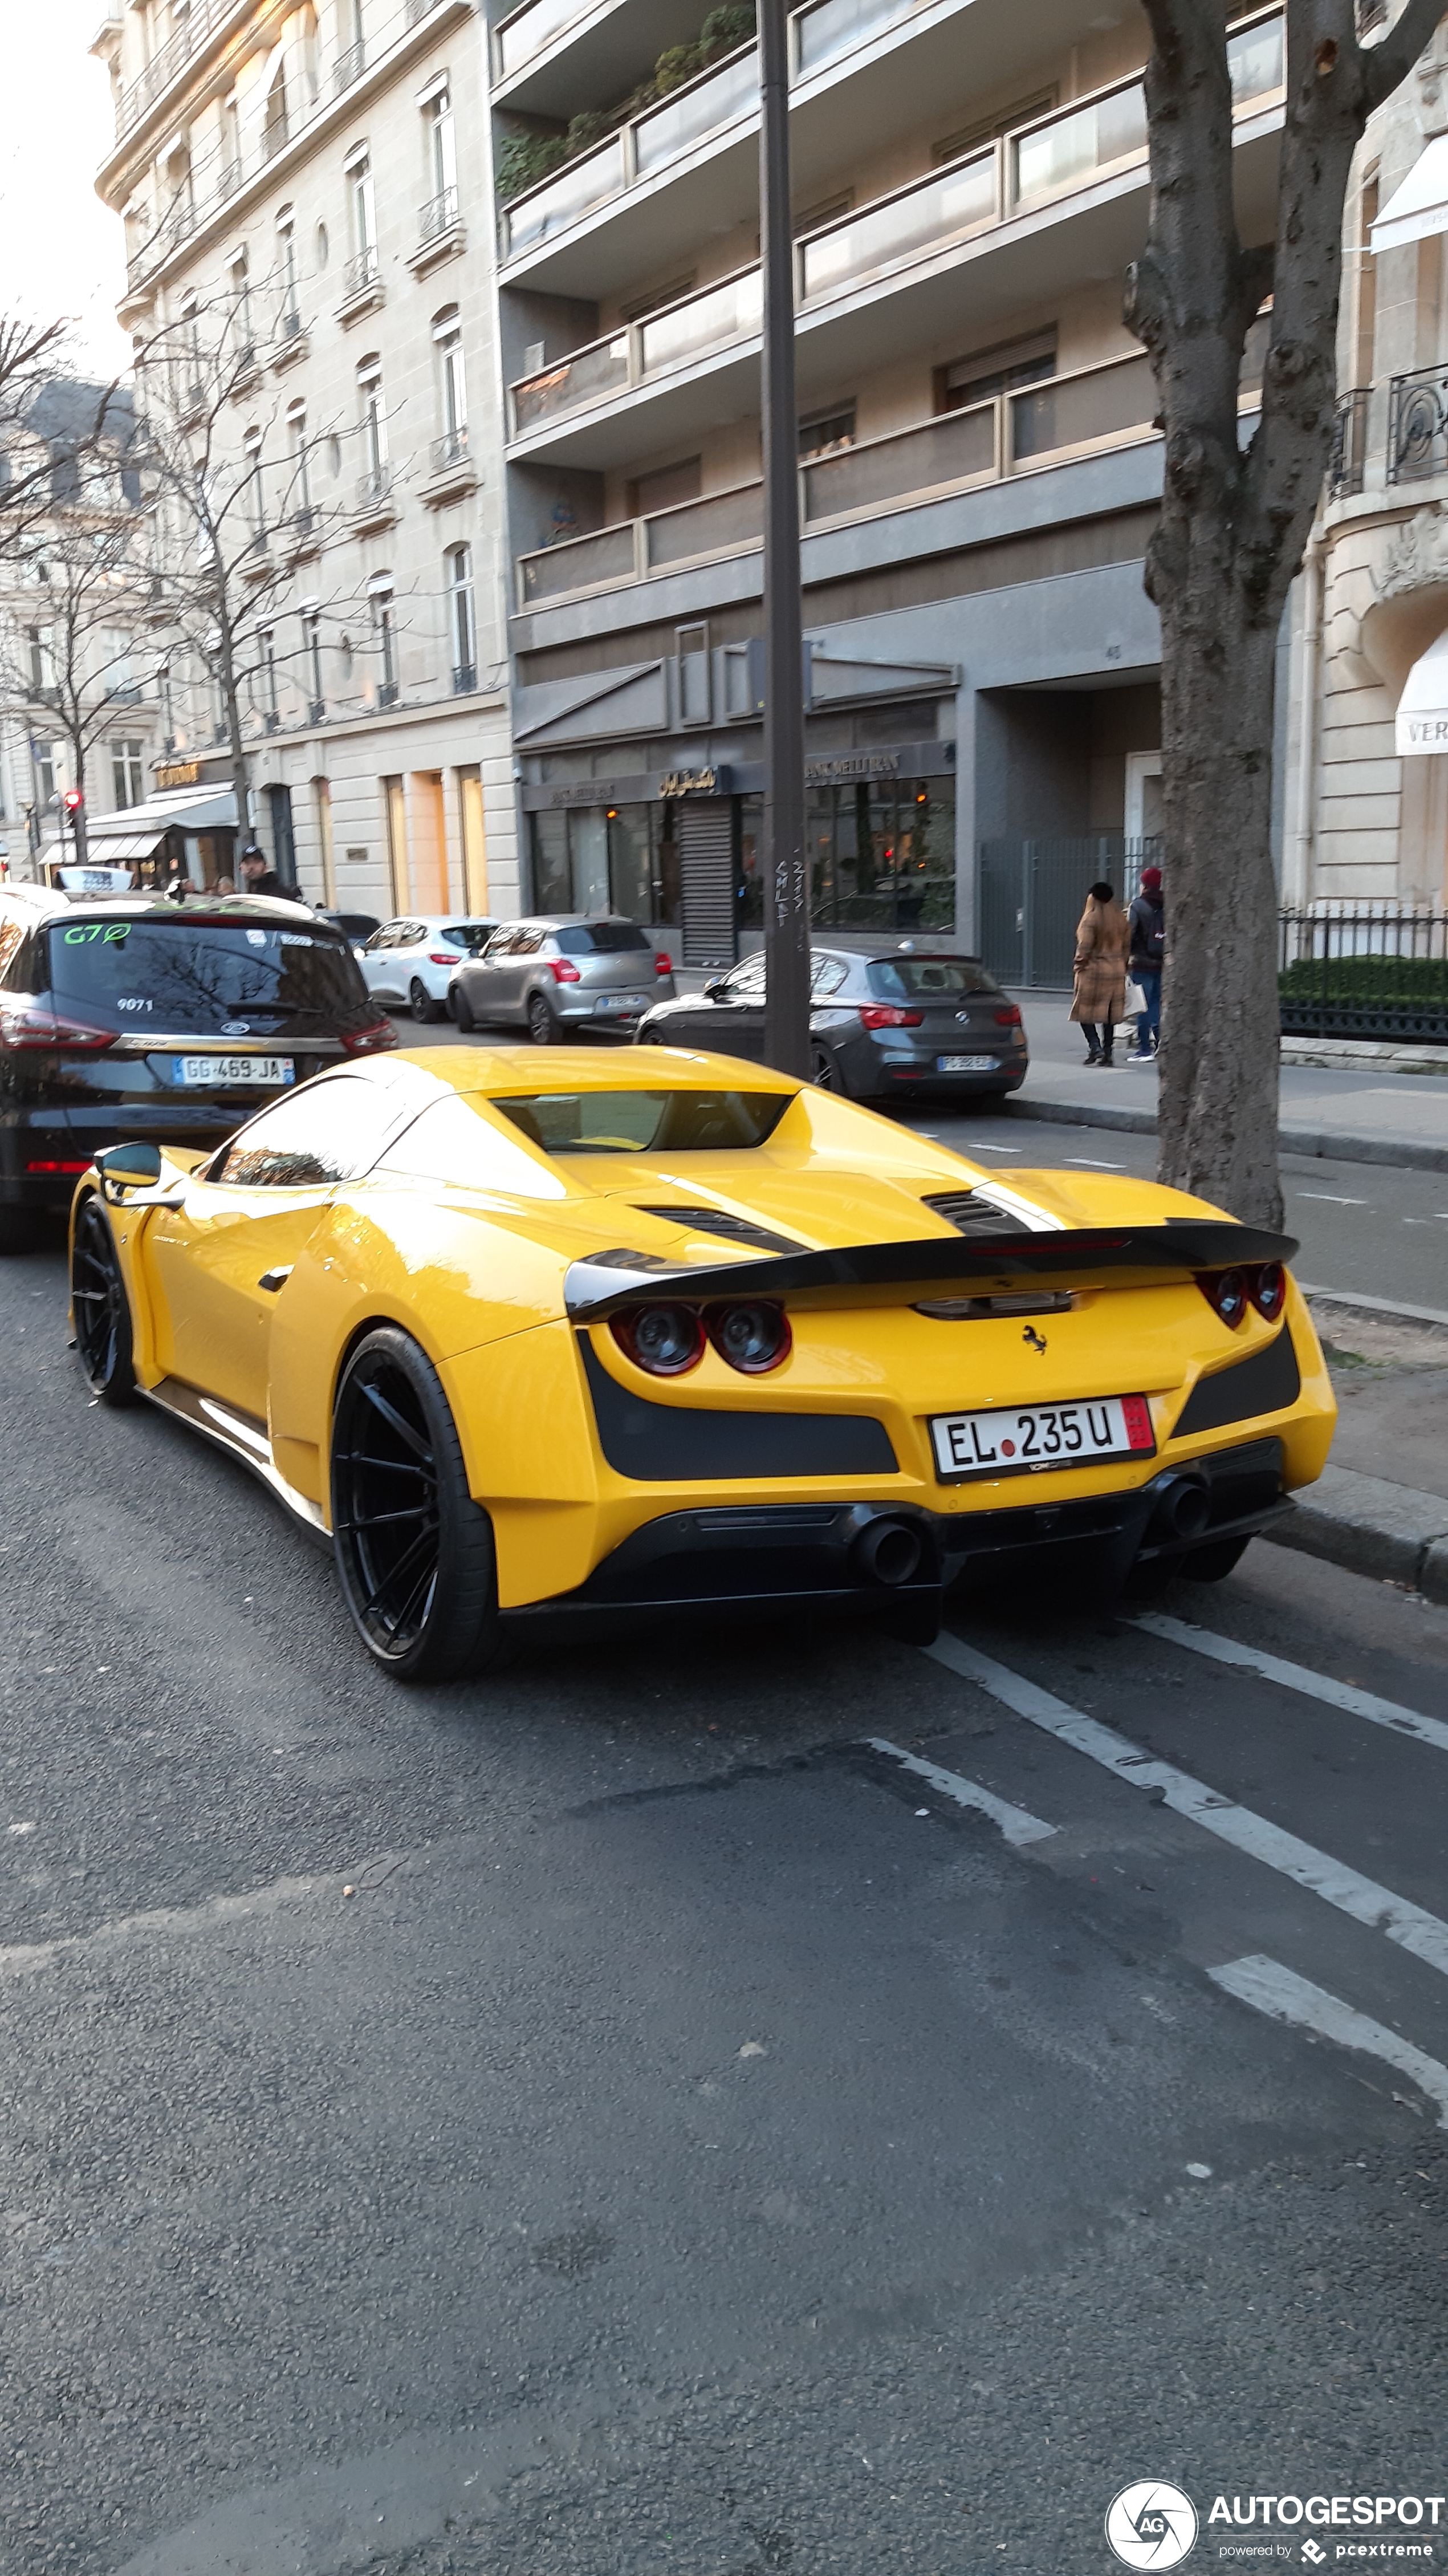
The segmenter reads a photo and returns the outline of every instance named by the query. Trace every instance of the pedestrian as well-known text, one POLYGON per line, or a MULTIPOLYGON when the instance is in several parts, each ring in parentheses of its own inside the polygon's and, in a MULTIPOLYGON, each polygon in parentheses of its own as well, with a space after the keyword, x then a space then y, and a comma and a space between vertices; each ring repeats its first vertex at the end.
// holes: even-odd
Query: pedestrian
POLYGON ((211 891, 218 896, 229 896, 234 894, 236 890, 233 878, 226 873, 218 876, 211 891))
POLYGON ((244 889, 249 894, 280 897, 285 896, 286 890, 258 846, 252 843, 244 849, 241 858, 241 867, 244 889))
POLYGON ((1127 1061, 1138 1064, 1151 1062, 1159 1049, 1162 969, 1164 960, 1164 907, 1161 869, 1151 865, 1142 872, 1140 890, 1130 907, 1130 971, 1140 988, 1146 1007, 1137 1013, 1137 1044, 1127 1061))
POLYGON ((1130 933, 1126 914, 1116 900, 1113 887, 1103 880, 1092 885, 1077 929, 1074 968, 1074 995, 1070 1017, 1082 1026, 1087 1043, 1086 1065, 1112 1066, 1115 1027, 1125 1008, 1125 968, 1130 933))

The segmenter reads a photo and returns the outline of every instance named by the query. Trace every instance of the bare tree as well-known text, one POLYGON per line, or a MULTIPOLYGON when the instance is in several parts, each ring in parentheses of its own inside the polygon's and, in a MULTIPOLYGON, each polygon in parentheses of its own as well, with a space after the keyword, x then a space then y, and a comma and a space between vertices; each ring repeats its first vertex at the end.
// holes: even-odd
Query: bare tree
POLYGON ((274 622, 295 607, 298 573, 321 550, 340 513, 316 502, 315 429, 297 428, 282 397, 275 395, 242 433, 235 400, 259 375, 252 344, 249 296, 222 296, 162 327, 142 352, 138 370, 141 459, 151 526, 148 587, 153 618, 168 634, 171 661, 204 670, 211 683, 230 760, 240 843, 252 832, 249 734, 279 721, 274 692, 288 663, 295 664, 306 646, 277 654, 274 622))
POLYGON ((1152 356, 1165 436, 1164 502, 1147 558, 1146 586, 1161 615, 1165 851, 1169 866, 1167 1034, 1162 1063, 1159 1177, 1261 1223, 1281 1223, 1277 1138, 1279 1063, 1276 914, 1270 835, 1275 660, 1280 622, 1319 500, 1332 432, 1344 204, 1352 157, 1368 117, 1404 79, 1434 31, 1444 0, 1410 0, 1378 44, 1359 43, 1353 0, 1285 0, 1286 98, 1275 240, 1244 246, 1234 212, 1232 100, 1224 0, 1143 0, 1153 39, 1145 80, 1152 186, 1147 248, 1128 276, 1125 318, 1152 356), (1272 302, 1259 423, 1245 450, 1239 443, 1239 379, 1246 335, 1268 294, 1272 302))
POLYGON ((47 400, 68 397, 61 443, 67 459, 79 460, 103 438, 117 395, 117 385, 80 384, 70 363, 70 325, 62 320, 39 325, 0 313, 0 563, 11 564, 25 551, 52 510, 57 459, 56 425, 44 418, 47 400))

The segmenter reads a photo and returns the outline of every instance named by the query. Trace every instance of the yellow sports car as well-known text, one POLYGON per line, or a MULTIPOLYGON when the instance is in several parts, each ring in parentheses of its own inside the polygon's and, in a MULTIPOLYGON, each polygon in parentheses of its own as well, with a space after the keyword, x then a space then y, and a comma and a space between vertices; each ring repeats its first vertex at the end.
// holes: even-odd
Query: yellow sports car
POLYGON ((400 1679, 482 1671, 510 1633, 556 1626, 586 1636, 654 1614, 758 1615, 804 1604, 883 1613, 897 1633, 927 1641, 952 1578, 1037 1561, 1042 1582, 1082 1571, 1111 1592, 1137 1567, 1217 1577, 1326 1459, 1336 1408, 1309 1314, 1283 1266, 1296 1247, 1156 1185, 1104 1176, 986 1172, 873 1113, 758 1066, 684 1051, 507 1053, 455 1048, 399 1054, 329 1072, 266 1108, 209 1156, 134 1144, 101 1154, 78 1187, 72 1217, 73 1331, 89 1386, 110 1404, 141 1393, 241 1459, 334 1554, 345 1599, 368 1651, 400 1679))

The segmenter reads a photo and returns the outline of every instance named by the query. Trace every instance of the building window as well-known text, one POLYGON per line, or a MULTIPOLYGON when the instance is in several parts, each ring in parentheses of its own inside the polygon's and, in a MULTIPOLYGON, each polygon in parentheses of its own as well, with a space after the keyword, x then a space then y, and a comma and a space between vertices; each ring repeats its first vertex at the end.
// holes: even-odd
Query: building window
POLYGON ((309 723, 316 724, 322 722, 325 714, 320 635, 320 610, 315 606, 307 606, 302 612, 303 646, 309 693, 309 723))
POLYGON ((248 254, 243 249, 232 262, 229 273, 231 309, 230 314, 230 334, 236 364, 240 368, 249 367, 254 354, 254 333, 251 308, 248 254))
POLYGON ((309 477, 309 454, 305 405, 299 400, 290 404, 287 415, 291 461, 291 515, 294 527, 301 535, 310 531, 313 519, 309 477))
POLYGON ((352 263, 348 277, 348 291, 357 293, 376 278, 378 266, 375 188, 369 148, 361 145, 345 164, 351 205, 352 263))
POLYGON ((240 107, 236 94, 232 92, 227 94, 222 104, 222 165, 221 185, 223 194, 230 194, 239 183, 242 166, 240 107))
POLYGON ((1051 329, 991 347, 937 370, 937 411, 963 409, 1050 378, 1056 373, 1056 329, 1051 329))
POLYGON ((49 684, 49 631, 36 626, 26 628, 27 647, 28 681, 32 696, 39 699, 49 684))
POLYGON ((195 413, 202 408, 206 397, 198 308, 194 298, 188 298, 181 311, 183 396, 184 408, 187 413, 195 413))
POLYGON ((301 331, 295 234, 292 209, 288 206, 279 213, 276 226, 276 273, 279 291, 278 336, 284 340, 298 336, 301 331))
POLYGON ((856 405, 853 400, 846 403, 838 403, 825 412, 808 417, 800 423, 798 433, 798 453, 801 460, 813 460, 853 447, 856 439, 856 405))
POLYGON ((457 694, 476 688, 476 629, 471 546, 460 544, 450 549, 445 558, 447 582, 449 631, 452 654, 452 687, 457 694))
POLYGON ((52 807, 56 798, 55 747, 50 741, 36 741, 32 737, 32 747, 37 797, 41 810, 52 807))
POLYGON ((388 479, 387 427, 380 357, 370 353, 359 364, 357 372, 363 466, 362 489, 364 498, 376 497, 386 490, 388 479))
POLYGON ((264 551, 266 540, 266 522, 262 459, 262 433, 259 427, 252 427, 246 432, 243 444, 244 456, 245 512, 251 531, 251 547, 254 552, 264 551))
POLYGON ((433 336, 438 355, 440 409, 443 434, 435 461, 439 466, 452 462, 467 449, 467 399, 463 347, 458 308, 454 304, 434 317, 433 336))
POLYGON ((455 128, 450 83, 446 78, 423 102, 425 165, 428 194, 420 214, 420 227, 424 241, 446 230, 456 221, 458 208, 455 128))
POLYGON ((285 71, 285 64, 278 64, 266 97, 263 131, 263 155, 269 160, 286 145, 289 129, 289 118, 285 71))
POLYGON ((263 627, 258 637, 263 727, 268 732, 275 732, 279 724, 278 674, 276 660, 274 631, 263 627))
POLYGON ((377 703, 384 708, 395 704, 398 696, 398 675, 395 601, 390 573, 379 573, 369 583, 369 608, 378 666, 377 703))
POLYGON ((121 739, 112 741, 113 802, 116 808, 127 808, 143 802, 145 791, 142 742, 134 739, 121 739))

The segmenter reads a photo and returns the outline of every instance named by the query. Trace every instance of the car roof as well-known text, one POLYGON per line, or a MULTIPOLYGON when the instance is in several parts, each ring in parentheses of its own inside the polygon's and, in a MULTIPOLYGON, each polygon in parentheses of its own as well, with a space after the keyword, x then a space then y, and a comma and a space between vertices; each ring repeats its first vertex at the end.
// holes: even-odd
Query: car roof
POLYGON ((610 911, 574 912, 544 916, 524 916, 515 921, 499 923, 499 927, 514 928, 535 928, 551 931, 564 927, 589 926, 606 921, 623 923, 638 927, 645 926, 634 922, 633 917, 610 911))
POLYGON ((328 927, 323 918, 302 903, 261 896, 194 896, 179 902, 165 894, 140 890, 125 894, 84 898, 78 903, 50 889, 6 885, 0 892, 25 894, 42 911, 72 919, 77 916, 137 920, 145 917, 253 921, 301 922, 328 927))

